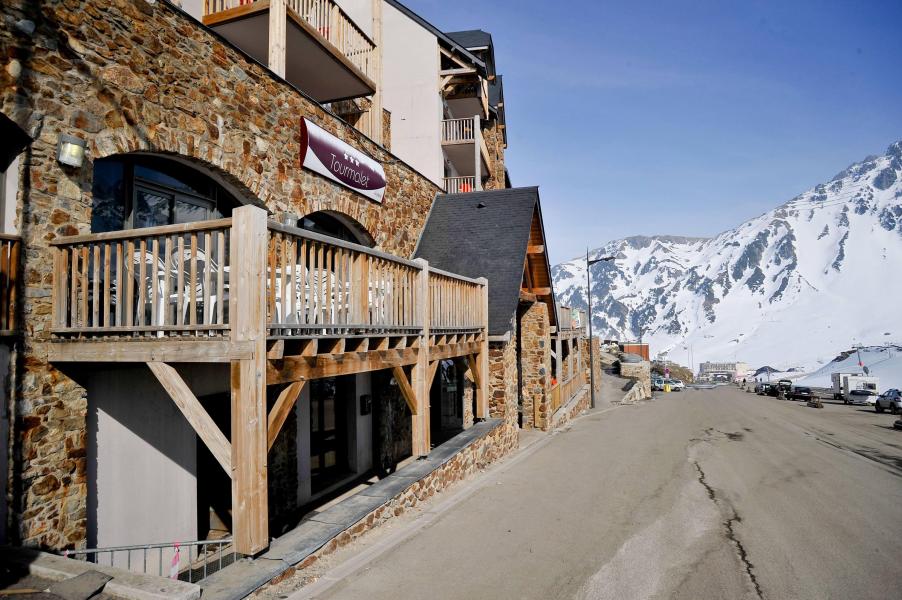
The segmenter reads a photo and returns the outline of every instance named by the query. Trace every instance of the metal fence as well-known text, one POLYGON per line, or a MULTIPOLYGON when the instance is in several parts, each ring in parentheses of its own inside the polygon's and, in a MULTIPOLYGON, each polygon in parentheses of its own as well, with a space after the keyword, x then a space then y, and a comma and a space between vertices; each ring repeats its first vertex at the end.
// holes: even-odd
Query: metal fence
POLYGON ((232 537, 216 540, 200 540, 181 542, 135 545, 69 550, 63 551, 63 556, 74 559, 82 557, 87 561, 95 564, 121 568, 134 572, 161 576, 193 583, 200 581, 234 562, 238 557, 232 545, 232 537))

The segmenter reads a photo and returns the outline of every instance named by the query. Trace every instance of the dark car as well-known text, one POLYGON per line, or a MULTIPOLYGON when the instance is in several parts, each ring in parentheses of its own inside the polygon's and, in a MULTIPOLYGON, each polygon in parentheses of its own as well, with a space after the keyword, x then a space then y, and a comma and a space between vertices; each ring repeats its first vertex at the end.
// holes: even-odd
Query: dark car
POLYGON ((796 386, 788 393, 787 398, 794 400, 808 400, 813 399, 814 395, 811 388, 802 386, 796 386))
POLYGON ((759 382, 756 386, 755 392, 759 395, 769 395, 769 391, 774 387, 772 383, 759 382))

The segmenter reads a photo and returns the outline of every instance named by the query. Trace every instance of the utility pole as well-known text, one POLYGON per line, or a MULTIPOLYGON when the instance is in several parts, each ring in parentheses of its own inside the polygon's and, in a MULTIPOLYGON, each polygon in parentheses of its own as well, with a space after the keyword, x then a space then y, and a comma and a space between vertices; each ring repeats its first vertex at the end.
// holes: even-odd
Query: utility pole
POLYGON ((590 267, 599 262, 609 262, 614 260, 615 256, 609 256, 591 260, 589 258, 589 251, 587 247, 586 256, 587 278, 587 296, 588 310, 589 332, 589 338, 588 342, 589 348, 590 386, 590 408, 594 409, 596 405, 595 398, 594 358, 593 339, 592 323, 593 319, 591 297, 591 278, 590 267))

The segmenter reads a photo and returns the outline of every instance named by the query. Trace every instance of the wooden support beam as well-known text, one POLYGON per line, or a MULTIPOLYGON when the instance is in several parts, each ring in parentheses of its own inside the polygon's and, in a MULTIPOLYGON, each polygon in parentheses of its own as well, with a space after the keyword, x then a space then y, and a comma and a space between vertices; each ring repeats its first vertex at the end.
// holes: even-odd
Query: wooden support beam
POLYGON ((268 38, 269 42, 268 55, 268 68, 280 77, 285 77, 286 69, 286 45, 287 11, 286 0, 270 0, 268 20, 268 38))
POLYGON ((411 372, 411 383, 416 395, 417 413, 412 419, 412 452, 414 456, 424 456, 428 454, 431 448, 430 431, 430 405, 429 401, 430 389, 428 378, 430 355, 430 347, 429 343, 431 319, 429 278, 429 263, 423 259, 415 259, 422 269, 416 274, 415 287, 415 322, 423 324, 422 339, 426 341, 419 350, 418 359, 411 372))
POLYGON ((525 290, 521 289, 519 296, 519 301, 526 303, 534 303, 538 300, 535 294, 525 290))
POLYGON ((474 354, 480 352, 482 347, 482 342, 460 342, 455 344, 449 344, 441 346, 434 346, 430 348, 429 355, 430 362, 437 360, 442 360, 474 354))
POLYGON ((417 362, 420 349, 408 348, 407 349, 374 351, 359 353, 351 352, 340 355, 296 356, 286 356, 280 361, 270 361, 266 368, 266 381, 268 385, 360 373, 386 369, 413 364, 417 362))
POLYGON ((449 75, 453 76, 464 75, 475 75, 478 71, 474 68, 467 67, 465 68, 459 68, 440 70, 439 75, 443 77, 449 75))
POLYGON ((476 356, 472 354, 466 356, 467 362, 470 370, 473 376, 474 381, 478 387, 481 387, 483 381, 480 366, 476 356))
POLYGON ((273 407, 268 416, 267 429, 267 450, 271 449, 284 423, 297 401, 307 381, 298 381, 291 383, 281 391, 273 407))
POLYGON ((267 357, 269 359, 280 359, 284 356, 285 340, 283 339, 279 339, 268 342, 267 357))
POLYGON ((534 245, 529 245, 527 248, 527 253, 535 255, 539 254, 543 254, 545 250, 545 246, 542 244, 538 244, 534 245))
POLYGON ((231 292, 229 311, 232 321, 232 340, 237 343, 251 343, 255 349, 252 358, 231 361, 232 516, 234 545, 237 552, 247 555, 257 554, 268 546, 269 535, 268 526, 266 367, 268 363, 266 356, 266 256, 268 235, 266 211, 255 206, 247 205, 233 210, 230 255, 231 292))
POLYGON ((482 308, 481 312, 482 322, 484 329, 481 342, 482 346, 480 351, 476 356, 476 362, 479 368, 480 381, 477 382, 476 401, 476 417, 484 419, 490 417, 488 404, 489 392, 489 387, 488 383, 489 377, 489 327, 488 316, 489 312, 488 305, 488 281, 485 277, 477 280, 482 286, 482 308))
POLYGON ((534 287, 529 290, 537 296, 550 296, 552 293, 552 287, 534 287))
POLYGON ((245 343, 234 343, 229 339, 189 340, 170 340, 164 339, 102 341, 61 341, 50 344, 49 357, 51 362, 163 362, 172 363, 185 362, 220 363, 232 360, 251 357, 253 353, 253 346, 245 343))
POLYGON ((434 380, 435 375, 440 364, 441 360, 434 360, 430 362, 426 383, 427 388, 431 390, 432 384, 434 380))
POLYGON ((148 362, 147 365, 194 430, 217 461, 231 478, 232 474, 231 458, 231 446, 228 440, 203 407, 185 382, 174 368, 166 363, 158 362, 148 362))
POLYGON ((407 403, 412 415, 419 415, 419 410, 416 395, 406 374, 403 367, 393 367, 392 372, 395 379, 404 398, 407 403))

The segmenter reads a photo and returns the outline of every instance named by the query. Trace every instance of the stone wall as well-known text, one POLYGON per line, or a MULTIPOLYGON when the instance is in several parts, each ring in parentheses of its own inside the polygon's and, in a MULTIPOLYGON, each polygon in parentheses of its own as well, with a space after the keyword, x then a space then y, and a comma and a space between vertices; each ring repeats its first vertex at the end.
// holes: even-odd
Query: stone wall
POLYGON ((551 338, 547 305, 543 302, 536 302, 531 305, 522 316, 520 321, 522 385, 522 425, 524 429, 533 428, 546 429, 549 417, 552 370, 551 365, 551 338))
POLYGON ((621 376, 635 380, 634 388, 636 391, 631 390, 635 396, 642 398, 651 398, 651 387, 650 364, 647 360, 639 363, 631 363, 621 362, 620 372, 621 376))
MULTIPOLYGON (((599 340, 593 337, 593 347, 595 370, 594 368, 596 396, 597 397, 601 390, 601 379, 603 371, 603 363, 599 340)), ((583 364, 586 372, 586 381, 590 383, 589 362, 589 339, 585 337, 579 339, 580 349, 583 354, 584 360, 583 364)))
POLYGON ((61 236, 90 232, 93 162, 118 153, 143 152, 177 155, 221 179, 246 201, 266 207, 275 217, 325 210, 341 211, 359 222, 385 251, 410 257, 438 188, 384 150, 164 2, 137 0, 106 0, 102 2, 6 0, 0 30, 0 110, 34 138, 21 163, 17 218, 24 245, 23 293, 20 297, 25 336, 22 349, 13 430, 15 486, 12 492, 13 542, 55 549, 84 546, 86 522, 85 444, 86 391, 48 363, 52 256, 47 242, 61 236), (384 163, 388 183, 383 204, 375 203, 299 167, 300 117, 308 117, 330 132, 384 163), (59 134, 74 135, 86 141, 85 164, 79 168, 62 167, 54 158, 59 134))
POLYGON ((484 186, 485 190, 505 189, 505 165, 504 154, 505 152, 503 134, 500 125, 497 121, 491 121, 488 127, 485 128, 482 133, 490 157, 489 164, 489 177, 484 186))

